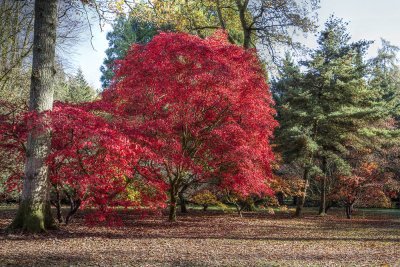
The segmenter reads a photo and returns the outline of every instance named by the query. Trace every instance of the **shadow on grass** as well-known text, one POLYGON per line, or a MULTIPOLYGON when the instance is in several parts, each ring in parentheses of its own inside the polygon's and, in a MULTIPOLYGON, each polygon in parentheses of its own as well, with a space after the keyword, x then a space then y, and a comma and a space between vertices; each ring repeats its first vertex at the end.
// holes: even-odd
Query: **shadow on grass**
MULTIPOLYGON (((140 216, 121 212, 120 216, 125 224, 124 228, 110 228, 100 225, 90 228, 83 225, 84 218, 88 211, 80 212, 69 226, 62 225, 60 231, 50 231, 36 236, 21 234, 7 234, 1 231, 0 239, 14 240, 49 239, 55 238, 62 239, 84 238, 89 237, 111 239, 213 239, 265 241, 330 241, 389 242, 400 243, 400 224, 389 219, 381 220, 375 218, 369 219, 355 219, 351 221, 331 215, 323 217, 316 216, 312 211, 307 211, 302 219, 294 219, 291 213, 278 212, 274 215, 263 212, 250 212, 244 213, 244 217, 240 218, 234 213, 226 213, 216 210, 206 211, 192 210, 187 214, 179 214, 178 222, 168 222, 166 216, 150 215, 144 218, 140 216), (361 229, 367 232, 366 228, 370 228, 384 232, 389 233, 389 238, 380 238, 373 235, 362 236, 347 235, 348 231, 354 229, 361 229), (317 234, 313 236, 308 233, 317 234)), ((15 215, 17 208, 0 209, 0 227, 4 230, 15 215)))

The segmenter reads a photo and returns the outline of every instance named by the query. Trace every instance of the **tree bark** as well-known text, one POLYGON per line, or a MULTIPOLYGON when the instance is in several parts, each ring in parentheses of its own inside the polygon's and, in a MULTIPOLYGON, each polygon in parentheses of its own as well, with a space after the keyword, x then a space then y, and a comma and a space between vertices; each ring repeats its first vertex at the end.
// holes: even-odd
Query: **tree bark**
POLYGON ((242 217, 243 217, 242 214, 242 210, 241 206, 237 203, 234 204, 235 206, 239 216, 242 217))
POLYGON ((172 186, 171 185, 170 194, 170 206, 169 217, 169 221, 176 221, 176 216, 177 194, 177 190, 172 186))
POLYGON ((189 187, 186 185, 184 185, 181 190, 180 189, 178 196, 179 194, 180 205, 182 214, 183 213, 188 213, 186 205, 186 201, 184 197, 184 191, 189 187))
MULTIPOLYGON (((36 127, 29 133, 27 144, 26 161, 23 185, 22 197, 16 217, 9 227, 8 230, 18 229, 29 232, 34 233, 57 228, 56 224, 50 210, 49 186, 48 169, 45 163, 50 150, 51 134, 49 130, 41 131, 36 127)), ((33 57, 30 96, 30 111, 35 111, 39 113, 52 109, 53 101, 53 83, 55 72, 54 64, 56 39, 57 17, 57 0, 35 0, 35 7, 34 37, 33 50, 33 57)), ((45 116, 41 116, 42 121, 46 119, 45 116)))
POLYGON ((81 204, 81 200, 79 198, 75 199, 69 194, 66 195, 68 196, 70 203, 70 210, 67 215, 65 220, 65 224, 68 224, 70 221, 72 217, 78 210, 81 204))
POLYGON ((309 176, 309 168, 305 168, 304 171, 303 180, 304 178, 304 185, 302 189, 302 195, 299 197, 297 197, 297 205, 295 215, 295 217, 301 217, 306 197, 307 188, 308 184, 309 176))
POLYGON ((353 204, 349 205, 346 206, 346 211, 347 219, 351 219, 352 217, 353 208, 353 204))
POLYGON ((50 200, 51 204, 53 204, 53 207, 54 205, 56 209, 57 219, 60 224, 64 222, 64 219, 62 215, 62 210, 61 201, 62 197, 60 195, 60 191, 56 190, 58 189, 56 187, 55 197, 56 199, 54 201, 50 200))
POLYGON ((320 201, 319 214, 320 216, 324 216, 326 215, 325 211, 326 207, 326 192, 327 166, 327 161, 325 157, 323 157, 322 160, 322 169, 324 177, 323 178, 321 181, 321 196, 320 201))

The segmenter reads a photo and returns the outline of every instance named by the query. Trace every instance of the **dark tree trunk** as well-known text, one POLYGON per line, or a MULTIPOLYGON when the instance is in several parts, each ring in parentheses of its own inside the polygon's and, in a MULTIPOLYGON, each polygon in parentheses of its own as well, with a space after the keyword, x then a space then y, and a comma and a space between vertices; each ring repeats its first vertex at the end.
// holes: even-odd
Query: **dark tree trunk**
POLYGON ((243 46, 245 49, 249 49, 251 46, 251 34, 252 32, 248 24, 248 21, 246 17, 246 13, 247 9, 248 1, 243 1, 245 2, 240 1, 236 1, 236 5, 239 11, 239 17, 240 19, 243 32, 243 46))
POLYGON ((181 211, 183 213, 188 213, 188 211, 186 205, 186 201, 184 197, 184 193, 185 191, 188 187, 186 184, 179 192, 179 196, 181 211))
POLYGON ((64 220, 62 214, 61 202, 62 196, 61 196, 59 191, 56 188, 55 193, 55 199, 53 202, 51 199, 51 205, 52 203, 54 207, 55 205, 57 216, 58 221, 60 224, 64 222, 64 220))
MULTIPOLYGON (((48 169, 45 163, 49 153, 51 137, 50 131, 40 132, 33 129, 28 137, 27 146, 25 171, 23 185, 22 197, 16 217, 9 227, 8 230, 18 229, 33 233, 58 228, 52 216, 50 207, 49 188, 48 169)), ((30 96, 30 111, 36 111, 40 113, 52 109, 53 101, 53 83, 55 72, 54 64, 57 22, 57 4, 58 0, 35 0, 35 7, 34 37, 33 48, 33 57, 30 96)), ((45 119, 43 115, 41 119, 45 119)))
POLYGON ((280 206, 284 205, 284 196, 282 192, 278 192, 276 195, 279 205, 282 205, 280 206))
POLYGON ((309 168, 305 168, 304 171, 303 180, 304 178, 304 185, 302 189, 302 196, 298 197, 297 198, 297 205, 295 215, 295 217, 301 217, 306 197, 308 183, 309 177, 309 168))
POLYGON ((208 205, 207 204, 203 204, 203 211, 206 211, 208 207, 208 205))
POLYGON ((325 209, 325 213, 327 214, 329 209, 336 206, 337 204, 336 202, 331 200, 332 201, 327 202, 326 208, 325 209))
POLYGON ((352 218, 353 208, 353 204, 349 205, 346 205, 346 213, 347 219, 351 219, 352 218))
POLYGON ((326 215, 325 211, 326 207, 326 192, 327 168, 327 161, 325 157, 323 157, 322 160, 322 169, 324 177, 322 178, 321 183, 321 194, 319 211, 319 215, 322 216, 326 215))
POLYGON ((177 193, 177 189, 172 186, 171 185, 170 194, 170 204, 169 217, 169 221, 176 221, 176 213, 177 197, 178 199, 177 193))
POLYGON ((78 199, 74 199, 70 194, 66 192, 66 194, 69 200, 70 204, 70 210, 67 215, 65 220, 65 224, 68 224, 71 220, 73 215, 77 212, 80 207, 81 203, 81 199, 77 198, 78 199))
POLYGON ((297 206, 298 201, 298 197, 297 196, 293 196, 293 201, 292 205, 295 206, 297 206))

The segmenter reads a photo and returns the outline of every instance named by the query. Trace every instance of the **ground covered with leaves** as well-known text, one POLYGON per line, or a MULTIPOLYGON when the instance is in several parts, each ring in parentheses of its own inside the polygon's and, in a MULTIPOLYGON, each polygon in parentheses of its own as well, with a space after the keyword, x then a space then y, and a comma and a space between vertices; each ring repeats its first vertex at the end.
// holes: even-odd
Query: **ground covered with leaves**
POLYGON ((144 218, 138 215, 122 214, 125 227, 113 228, 98 226, 91 228, 83 225, 84 213, 79 214, 69 226, 62 226, 60 231, 50 231, 40 235, 5 234, 4 230, 16 214, 16 207, 1 207, 0 212, 0 266, 20 265, 27 266, 182 266, 358 266, 400 266, 400 210, 357 211, 353 220, 346 220, 342 210, 333 210, 330 215, 323 217, 316 216, 314 210, 307 210, 303 219, 294 219, 290 212, 278 212, 271 214, 265 211, 244 213, 244 217, 240 218, 234 213, 225 213, 215 210, 208 211, 190 210, 190 214, 180 214, 177 222, 168 222, 166 215, 148 216, 144 218))

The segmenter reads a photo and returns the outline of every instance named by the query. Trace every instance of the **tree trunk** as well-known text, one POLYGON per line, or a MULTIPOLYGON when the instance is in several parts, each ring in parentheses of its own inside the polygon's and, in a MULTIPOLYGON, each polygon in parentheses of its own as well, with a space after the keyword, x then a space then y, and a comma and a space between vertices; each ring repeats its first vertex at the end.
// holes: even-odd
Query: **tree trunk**
POLYGON ((326 207, 326 192, 327 166, 327 161, 325 157, 323 157, 322 160, 322 169, 324 177, 323 178, 321 182, 321 197, 320 201, 319 214, 320 216, 324 216, 326 215, 325 211, 326 207))
MULTIPOLYGON (((45 163, 49 153, 51 137, 50 131, 38 131, 38 129, 33 129, 28 137, 27 146, 25 171, 23 185, 22 197, 16 217, 9 227, 8 230, 18 229, 29 232, 34 233, 43 231, 47 229, 55 229, 57 226, 52 216, 50 207, 48 169, 45 163)), ((52 109, 53 101, 53 83, 55 72, 54 66, 56 35, 57 21, 57 0, 35 0, 35 12, 33 54, 32 72, 30 94, 30 111, 35 111, 39 113, 52 109)), ((44 115, 41 119, 45 119, 44 115)))
POLYGON ((242 217, 242 210, 241 206, 237 203, 235 202, 234 204, 238 213, 239 216, 242 217))
POLYGON ((177 194, 177 190, 172 186, 171 185, 170 198, 170 206, 169 217, 169 221, 176 221, 176 214, 177 194))
POLYGON ((347 219, 351 219, 352 217, 353 208, 353 204, 349 205, 346 205, 346 213, 347 219))
POLYGON ((78 210, 81 204, 81 200, 79 198, 77 199, 73 199, 68 193, 68 197, 70 202, 70 210, 66 217, 65 224, 68 224, 70 221, 72 217, 78 210))
POLYGON ((301 217, 306 197, 307 188, 308 184, 309 176, 309 168, 305 168, 304 171, 304 177, 303 175, 304 181, 304 186, 302 189, 302 195, 299 197, 297 197, 297 205, 295 215, 295 217, 301 217))
POLYGON ((183 194, 184 194, 184 192, 188 187, 186 184, 179 192, 179 196, 181 211, 183 213, 188 213, 186 205, 186 201, 183 194))
POLYGON ((298 197, 297 196, 293 196, 293 200, 292 204, 293 206, 297 206, 298 202, 298 197))
POLYGON ((277 194, 276 192, 276 195, 279 205, 282 206, 284 205, 284 196, 282 192, 278 192, 277 194))
POLYGON ((57 217, 58 221, 60 224, 64 222, 64 220, 62 214, 61 200, 60 191, 57 190, 57 187, 55 190, 55 197, 56 199, 50 203, 54 205, 56 209, 57 217))

